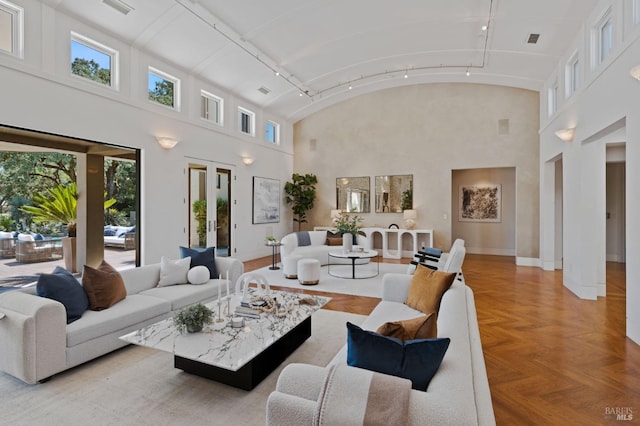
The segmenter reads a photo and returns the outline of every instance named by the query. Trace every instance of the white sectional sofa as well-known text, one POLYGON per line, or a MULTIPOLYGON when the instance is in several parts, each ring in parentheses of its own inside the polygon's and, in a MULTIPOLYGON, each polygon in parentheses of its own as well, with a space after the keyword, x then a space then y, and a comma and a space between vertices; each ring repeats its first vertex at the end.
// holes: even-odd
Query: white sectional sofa
MULTIPOLYGON (((328 255, 329 251, 337 250, 341 250, 343 246, 331 246, 327 245, 327 231, 301 231, 309 234, 310 245, 299 246, 298 233, 291 233, 282 238, 281 243, 284 244, 280 247, 281 259, 283 263, 287 257, 295 255, 300 256, 303 258, 316 259, 320 262, 320 265, 327 265, 328 261, 328 255)), ((357 235, 357 246, 362 247, 365 249, 370 249, 369 239, 364 235, 357 235)), ((351 260, 347 259, 333 258, 331 260, 332 264, 339 263, 350 264, 351 260)), ((368 263, 370 259, 360 259, 355 263, 368 263)))
MULTIPOLYGON (((461 281, 456 280, 443 296, 437 321, 438 337, 447 337, 451 340, 441 365, 425 391, 410 390, 408 416, 410 425, 438 424, 445 425, 495 425, 495 420, 478 327, 473 292, 461 281)), ((275 391, 271 394, 267 403, 267 424, 283 426, 305 424, 313 424, 314 415, 320 406, 323 386, 330 369, 306 364, 289 364, 281 373, 275 391)), ((381 325, 387 322, 414 318, 422 314, 402 303, 406 300, 412 276, 401 274, 386 274, 383 278, 383 289, 382 300, 362 325, 363 329, 375 331, 381 325)), ((358 394, 358 374, 361 370, 355 367, 341 367, 347 370, 340 373, 353 375, 353 381, 346 377, 346 382, 354 384, 345 393, 345 398, 358 394)), ((346 345, 328 365, 346 365, 347 349, 346 345)), ((350 424, 350 413, 345 413, 344 421, 339 424, 350 424)))
MULTIPOLYGON (((37 296, 31 291, 12 291, 0 294, 0 363, 1 370, 27 383, 34 384, 60 372, 88 361, 127 345, 120 336, 173 315, 174 312, 192 304, 214 300, 218 295, 218 287, 222 286, 222 293, 226 293, 225 280, 213 279, 202 285, 176 285, 157 287, 160 277, 160 263, 121 271, 127 293, 126 298, 107 309, 99 311, 88 310, 77 320, 68 325, 65 307, 57 301, 37 296)), ((215 257, 216 270, 224 277, 228 276, 232 284, 243 274, 243 263, 236 259, 215 257)))

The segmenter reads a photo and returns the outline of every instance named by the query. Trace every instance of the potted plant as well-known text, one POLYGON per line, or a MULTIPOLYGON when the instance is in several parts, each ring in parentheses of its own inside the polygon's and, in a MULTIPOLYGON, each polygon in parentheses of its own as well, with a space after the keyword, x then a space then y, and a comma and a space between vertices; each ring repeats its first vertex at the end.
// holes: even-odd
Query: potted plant
POLYGON ((292 182, 286 182, 284 189, 286 195, 285 200, 287 204, 292 204, 292 210, 295 216, 294 221, 298 223, 298 230, 300 231, 302 223, 307 222, 306 217, 306 213, 313 208, 316 195, 316 191, 317 177, 313 174, 302 175, 295 173, 292 176, 292 182))
POLYGON ((275 237, 271 236, 267 236, 266 239, 266 244, 269 245, 275 245, 279 242, 278 241, 275 237))
POLYGON ((173 318, 173 322, 180 333, 184 333, 186 331, 189 333, 193 333, 201 331, 205 324, 211 324, 213 320, 213 312, 203 304, 199 303, 188 307, 178 312, 173 318))
POLYGON ((198 223, 197 230, 198 239, 198 243, 200 247, 206 247, 207 241, 207 203, 205 199, 198 199, 193 204, 193 209, 194 217, 198 223))

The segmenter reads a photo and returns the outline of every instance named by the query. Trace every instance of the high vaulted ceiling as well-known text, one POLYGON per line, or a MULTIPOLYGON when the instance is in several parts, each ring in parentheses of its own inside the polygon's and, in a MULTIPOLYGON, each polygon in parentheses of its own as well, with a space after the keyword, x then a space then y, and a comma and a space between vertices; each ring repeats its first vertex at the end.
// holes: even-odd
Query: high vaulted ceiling
POLYGON ((119 38, 138 49, 149 53, 279 115, 294 121, 329 105, 359 94, 402 85, 432 82, 470 82, 504 85, 539 90, 577 34, 583 22, 599 0, 228 0, 120 0, 134 8, 126 16, 99 0, 41 0, 54 8, 119 38), (540 34, 537 44, 526 43, 531 33, 540 34))

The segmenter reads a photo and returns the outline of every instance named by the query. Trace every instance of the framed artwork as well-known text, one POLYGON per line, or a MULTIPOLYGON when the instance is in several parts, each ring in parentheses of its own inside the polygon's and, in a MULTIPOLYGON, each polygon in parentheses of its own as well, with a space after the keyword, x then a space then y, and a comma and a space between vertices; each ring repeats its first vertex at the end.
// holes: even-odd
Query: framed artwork
POLYGON ((270 223, 276 223, 280 221, 280 180, 259 177, 253 176, 253 224, 270 223))
POLYGON ((501 184, 485 184, 483 185, 460 185, 459 194, 459 222, 501 222, 501 184))

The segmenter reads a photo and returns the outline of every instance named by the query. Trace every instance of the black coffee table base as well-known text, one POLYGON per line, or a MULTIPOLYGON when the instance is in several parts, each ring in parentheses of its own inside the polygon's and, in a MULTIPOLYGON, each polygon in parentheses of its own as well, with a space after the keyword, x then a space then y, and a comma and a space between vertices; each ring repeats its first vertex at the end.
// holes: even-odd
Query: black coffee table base
POLYGON ((309 317, 294 328, 238 370, 232 371, 194 360, 178 356, 174 356, 174 367, 186 372, 213 380, 245 390, 251 390, 272 372, 292 353, 311 336, 311 317, 309 317))

